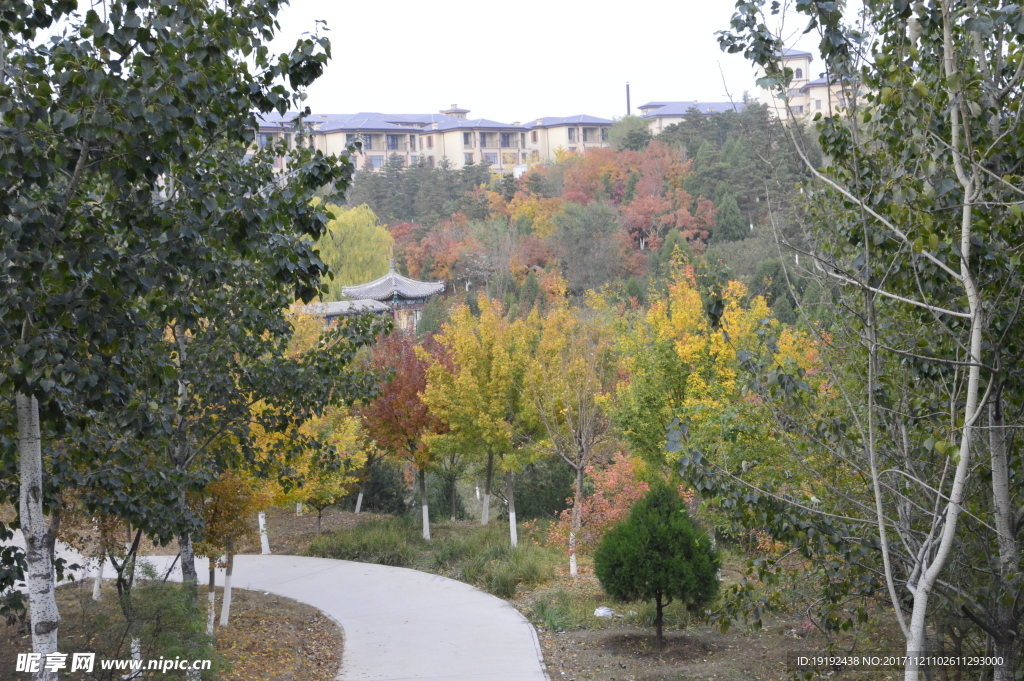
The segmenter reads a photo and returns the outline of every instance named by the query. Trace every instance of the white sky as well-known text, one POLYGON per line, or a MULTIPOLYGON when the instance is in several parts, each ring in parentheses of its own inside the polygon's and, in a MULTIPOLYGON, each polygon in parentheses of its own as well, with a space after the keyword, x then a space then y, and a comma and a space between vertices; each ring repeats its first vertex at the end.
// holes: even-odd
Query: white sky
MULTIPOLYGON (((323 77, 309 89, 307 103, 314 113, 355 113, 362 110, 392 113, 433 113, 454 104, 470 110, 469 118, 487 118, 508 123, 541 117, 583 114, 612 118, 626 114, 625 83, 630 82, 633 114, 637 106, 652 100, 685 101, 727 101, 726 88, 738 102, 746 91, 758 97, 753 68, 740 56, 720 52, 714 32, 728 27, 734 4, 733 0, 710 0, 682 2, 588 3, 577 0, 524 0, 510 4, 473 0, 445 0, 438 2, 399 0, 359 3, 294 0, 279 13, 282 33, 272 47, 281 52, 304 32, 311 32, 317 19, 327 21, 334 55, 323 77)), ((800 42, 803 49, 813 50, 814 39, 800 42)))

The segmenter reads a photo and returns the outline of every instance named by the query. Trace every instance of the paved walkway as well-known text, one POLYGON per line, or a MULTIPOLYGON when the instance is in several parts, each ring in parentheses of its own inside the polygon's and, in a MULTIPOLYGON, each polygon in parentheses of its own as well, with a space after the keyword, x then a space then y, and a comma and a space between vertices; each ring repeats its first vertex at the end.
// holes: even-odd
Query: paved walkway
MULTIPOLYGON (((344 630, 344 650, 339 681, 548 681, 535 629, 519 612, 503 600, 461 582, 413 570, 346 561, 309 557, 240 555, 235 558, 233 587, 276 594, 312 605, 337 621, 344 630)), ((148 558, 162 575, 173 557, 152 557, 148 558)), ((201 582, 205 583, 208 572, 205 559, 196 562, 201 582)), ((180 580, 180 569, 176 566, 170 578, 180 580)), ((223 584, 222 570, 218 570, 218 583, 223 584)), ((112 575, 109 565, 103 574, 112 575)))

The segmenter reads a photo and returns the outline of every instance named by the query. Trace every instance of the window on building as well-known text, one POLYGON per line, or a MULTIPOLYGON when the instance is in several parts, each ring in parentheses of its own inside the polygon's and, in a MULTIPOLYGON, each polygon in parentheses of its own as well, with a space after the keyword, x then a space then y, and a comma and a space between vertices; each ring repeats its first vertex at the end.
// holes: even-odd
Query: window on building
POLYGON ((275 135, 271 133, 260 133, 258 136, 257 146, 261 149, 273 144, 275 135))
POLYGON ((371 155, 369 158, 374 169, 379 169, 383 167, 384 163, 384 155, 371 155))
POLYGON ((399 150, 399 135, 385 135, 386 140, 387 150, 392 151, 399 150))
POLYGON ((490 153, 485 153, 483 156, 485 162, 489 165, 498 165, 498 154, 492 152, 490 153))
POLYGON ((433 149, 433 137, 434 136, 430 135, 427 138, 427 148, 433 149))
POLYGON ((479 135, 479 147, 484 148, 488 146, 487 141, 487 133, 481 132, 479 135))
POLYGON ((429 167, 434 167, 435 164, 433 156, 428 156, 427 159, 427 163, 429 167))
POLYGON ((795 78, 798 79, 802 79, 803 77, 803 72, 801 68, 797 68, 796 70, 795 68, 795 78))
POLYGON ((286 148, 291 148, 291 137, 292 137, 290 133, 284 133, 283 135, 283 139, 286 145, 286 148))
POLYGON ((534 130, 531 133, 531 142, 533 143, 537 143, 538 141, 538 131, 534 130))
POLYGON ((804 113, 803 109, 805 108, 801 105, 797 105, 792 107, 794 114, 802 114, 804 113))
POLYGON ((526 133, 524 132, 520 134, 520 148, 525 148, 526 146, 526 133))
POLYGON ((421 159, 421 157, 414 155, 410 155, 409 160, 409 166, 414 166, 420 163, 421 159))
POLYGON ((609 129, 607 128, 601 128, 601 141, 606 143, 609 139, 609 129))
POLYGON ((345 137, 346 137, 346 146, 350 146, 354 144, 358 141, 358 135, 354 133, 347 133, 345 137))
POLYGON ((822 100, 815 100, 815 109, 821 110, 822 106, 822 100))
POLYGON ((369 134, 363 134, 362 137, 363 150, 370 150, 374 149, 373 142, 373 135, 369 134))
POLYGON ((568 129, 568 141, 573 142, 577 141, 576 140, 576 129, 571 127, 569 128, 568 129))
POLYGON ((588 128, 582 128, 582 140, 584 143, 593 141, 593 134, 592 129, 588 128))
POLYGON ((408 136, 409 141, 409 145, 410 151, 416 151, 416 138, 413 134, 408 136))
POLYGON ((577 149, 576 148, 575 146, 572 146, 568 147, 568 152, 571 153, 575 153, 577 149))
POLYGON ((512 148, 515 146, 514 137, 514 133, 500 133, 500 148, 512 148))
POLYGON ((468 148, 472 148, 472 144, 473 134, 470 132, 463 132, 463 143, 464 147, 468 148))

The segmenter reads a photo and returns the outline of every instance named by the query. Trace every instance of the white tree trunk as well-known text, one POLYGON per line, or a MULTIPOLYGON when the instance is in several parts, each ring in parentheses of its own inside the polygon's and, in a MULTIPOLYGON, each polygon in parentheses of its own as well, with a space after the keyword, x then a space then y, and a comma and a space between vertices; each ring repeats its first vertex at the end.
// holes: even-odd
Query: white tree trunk
POLYGON ((357 498, 355 509, 355 514, 359 514, 361 511, 361 507, 363 499, 363 492, 359 491, 357 498))
POLYGON ((510 471, 506 473, 506 494, 508 503, 510 538, 512 548, 518 546, 517 524, 514 494, 514 474, 510 471))
POLYGON ((209 557, 210 564, 209 573, 208 596, 208 609, 207 632, 207 636, 213 636, 214 632, 216 609, 215 579, 216 569, 216 557, 209 557))
POLYGON ((102 551, 97 559, 98 561, 94 581, 92 597, 94 601, 101 601, 102 595, 101 591, 102 585, 103 573, 105 561, 105 555, 102 551))
POLYGON ((261 551, 262 555, 270 555, 271 551, 267 532, 265 514, 264 510, 258 513, 259 530, 261 543, 261 551))
MULTIPOLYGON (((130 642, 131 660, 141 660, 141 640, 137 637, 132 637, 130 642)), ((137 670, 135 671, 131 671, 121 677, 126 681, 132 679, 142 678, 142 672, 137 670)))
POLYGON ((576 533, 570 530, 569 542, 570 558, 570 576, 574 577, 578 577, 578 569, 576 551, 576 533))
POLYGON ((297 502, 296 505, 296 515, 298 516, 302 516, 303 514, 303 506, 302 502, 297 502))
POLYGON ((486 526, 489 522, 489 512, 491 492, 491 486, 493 470, 493 454, 489 453, 488 455, 486 471, 485 486, 482 504, 481 521, 481 525, 486 526))
POLYGON ((232 577, 234 553, 229 553, 228 555, 224 581, 224 587, 222 599, 222 606, 220 620, 220 626, 227 626, 229 623, 230 610, 232 595, 232 577))
MULTIPOLYGON (((53 542, 43 511, 42 483, 43 479, 39 409, 36 398, 19 393, 16 396, 20 482, 20 521, 26 545, 26 578, 29 594, 29 606, 33 652, 44 654, 57 652, 59 614, 55 598, 55 576, 51 557, 53 542)), ((38 681, 50 681, 58 679, 56 672, 46 672, 41 665, 41 671, 34 677, 38 681)))
POLYGON ((426 486, 425 479, 425 471, 421 469, 419 472, 419 483, 421 499, 423 531, 423 538, 430 541, 430 529, 429 512, 426 486))

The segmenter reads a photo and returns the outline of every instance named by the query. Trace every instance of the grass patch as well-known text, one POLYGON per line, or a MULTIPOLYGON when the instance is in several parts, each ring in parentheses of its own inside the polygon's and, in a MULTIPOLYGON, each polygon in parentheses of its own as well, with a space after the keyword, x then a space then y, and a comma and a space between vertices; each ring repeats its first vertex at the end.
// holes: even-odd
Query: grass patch
POLYGON ((420 535, 420 531, 408 518, 385 518, 359 524, 351 529, 338 531, 323 535, 314 539, 306 550, 307 555, 379 564, 399 567, 412 565, 426 544, 420 535))
POLYGON ((498 523, 483 527, 471 522, 439 523, 431 525, 432 537, 431 542, 423 541, 419 524, 408 518, 369 519, 353 528, 326 534, 312 541, 306 553, 310 555, 413 568, 453 578, 478 586, 499 597, 512 599, 521 585, 533 586, 545 583, 554 577, 554 566, 561 558, 560 553, 533 543, 528 537, 521 538, 518 547, 511 548, 507 525, 498 523))

